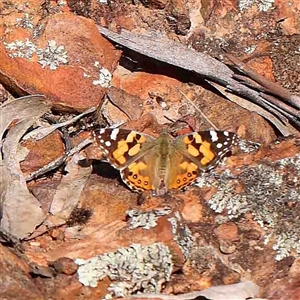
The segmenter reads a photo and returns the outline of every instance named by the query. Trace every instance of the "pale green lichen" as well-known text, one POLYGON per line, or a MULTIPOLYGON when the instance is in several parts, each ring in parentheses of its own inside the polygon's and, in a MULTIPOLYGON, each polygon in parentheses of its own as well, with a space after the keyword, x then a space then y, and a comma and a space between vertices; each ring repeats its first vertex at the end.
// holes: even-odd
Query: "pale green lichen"
POLYGON ((3 42, 4 45, 8 52, 8 56, 12 58, 22 58, 31 59, 35 53, 38 57, 38 61, 42 66, 43 69, 48 66, 51 70, 55 70, 59 65, 68 63, 67 56, 67 52, 63 46, 57 46, 55 40, 49 40, 47 48, 41 48, 37 49, 35 43, 26 38, 25 41, 17 40, 13 42, 9 43, 3 42))
POLYGON ((34 28, 33 17, 28 14, 29 13, 24 13, 24 18, 16 18, 16 22, 15 26, 17 27, 21 27, 25 29, 32 29, 34 28))
POLYGON ((242 11, 247 9, 256 4, 260 12, 266 12, 271 9, 272 9, 274 4, 275 0, 239 0, 238 2, 239 10, 242 11))
POLYGON ((109 299, 110 296, 117 297, 123 297, 141 291, 148 293, 157 293, 161 291, 163 284, 169 280, 172 272, 173 266, 170 253, 169 248, 161 243, 156 243, 148 246, 143 246, 139 244, 134 244, 127 248, 120 248, 115 252, 103 254, 86 260, 82 259, 76 259, 75 261, 79 266, 77 273, 80 282, 86 286, 96 287, 99 281, 108 276, 113 282, 108 289, 108 294, 105 299, 109 299))
POLYGON ((130 210, 126 212, 129 217, 130 217, 129 226, 130 229, 134 229, 140 227, 148 230, 149 229, 157 226, 157 222, 160 217, 166 215, 168 215, 171 211, 170 207, 158 210, 146 211, 130 210))
POLYGON ((50 40, 48 41, 48 45, 46 48, 42 49, 38 49, 36 52, 38 56, 39 60, 38 62, 42 65, 42 69, 49 65, 50 70, 56 70, 59 65, 68 63, 68 56, 63 45, 58 46, 55 40, 50 40))
POLYGON ((99 72, 99 77, 97 80, 93 80, 93 85, 99 85, 104 88, 106 88, 110 87, 111 82, 112 78, 112 74, 109 71, 109 70, 101 66, 99 62, 97 60, 94 64, 95 67, 98 68, 99 72))
POLYGON ((36 51, 37 49, 35 44, 27 38, 23 41, 21 40, 17 40, 10 43, 3 42, 4 45, 8 52, 8 56, 12 58, 25 58, 30 59, 36 51))
POLYGON ((209 206, 218 213, 226 212, 229 219, 237 218, 248 212, 252 214, 255 220, 269 233, 266 239, 266 243, 270 240, 274 241, 273 249, 277 251, 276 259, 281 259, 294 253, 300 254, 300 186, 300 154, 293 157, 280 160, 276 162, 270 162, 259 165, 255 167, 247 167, 235 178, 231 175, 229 171, 225 171, 217 180, 207 175, 200 179, 196 185, 201 187, 206 186, 213 186, 217 188, 217 192, 208 202, 209 206), (235 187, 242 185, 244 189, 242 193, 237 193, 235 187), (294 203, 291 208, 288 203, 294 203))
POLYGON ((190 230, 187 225, 185 225, 183 220, 179 212, 175 212, 173 217, 172 217, 168 219, 170 222, 172 226, 172 232, 175 240, 179 246, 181 250, 183 256, 186 261, 188 258, 193 248, 194 244, 194 238, 190 230))

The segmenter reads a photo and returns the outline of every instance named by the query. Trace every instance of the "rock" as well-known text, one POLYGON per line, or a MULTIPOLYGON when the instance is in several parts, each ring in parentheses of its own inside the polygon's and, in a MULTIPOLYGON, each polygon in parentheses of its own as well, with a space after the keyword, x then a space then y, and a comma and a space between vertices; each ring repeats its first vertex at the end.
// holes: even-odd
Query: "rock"
POLYGON ((298 34, 300 33, 300 29, 299 14, 298 15, 299 7, 299 3, 297 2, 291 2, 290 6, 285 4, 287 3, 283 0, 280 0, 276 2, 276 8, 275 12, 277 20, 281 20, 280 25, 281 30, 283 30, 284 34, 289 35, 298 34))
POLYGON ((64 239, 64 233, 61 229, 55 228, 53 230, 52 229, 50 234, 53 239, 63 241, 64 239))
MULTIPOLYGON (((30 39, 30 34, 22 28, 11 26, 11 32, 5 36, 5 42, 0 44, 0 53, 1 57, 0 66, 0 80, 8 85, 11 90, 19 93, 44 94, 53 104, 56 108, 82 111, 90 107, 97 105, 108 87, 111 79, 111 75, 120 57, 121 52, 117 50, 105 39, 99 33, 95 24, 90 20, 67 12, 49 16, 41 21, 40 25, 42 29, 38 32, 35 40, 30 39), (21 41, 20 47, 15 45, 17 40, 21 41)), ((7 22, 7 18, 1 18, 1 22, 7 22)))
POLYGON ((176 23, 176 27, 175 32, 178 34, 182 35, 186 35, 191 26, 191 23, 187 7, 186 6, 186 2, 182 0, 171 0, 168 8, 173 18, 175 18, 177 22, 176 23))
MULTIPOLYGON (((167 6, 168 0, 147 0, 149 1, 145 1, 147 4, 147 6, 154 8, 161 9, 165 8, 166 4, 167 6)), ((143 2, 145 2, 143 1, 141 1, 143 2)))
POLYGON ((53 132, 44 138, 40 140, 36 140, 30 139, 26 141, 21 144, 28 153, 25 158, 21 163, 21 169, 25 176, 41 168, 63 155, 65 151, 63 142, 60 134, 57 130, 53 132))
POLYGON ((262 293, 261 297, 264 298, 268 299, 293 300, 299 300, 300 290, 299 281, 295 283, 290 282, 285 278, 281 279, 279 279, 270 284, 269 286, 265 288, 266 291, 262 293))
POLYGON ((29 274, 29 267, 22 259, 18 257, 11 251, 0 244, 0 281, 1 299, 31 299, 35 299, 40 300, 44 298, 35 284, 32 280, 29 274))
POLYGON ((300 283, 300 258, 296 258, 291 267, 289 271, 289 277, 295 280, 298 280, 300 283))
POLYGON ((222 241, 221 239, 220 244, 220 251, 225 254, 231 254, 235 252, 236 248, 236 246, 235 245, 228 242, 222 241))
POLYGON ((232 222, 227 222, 229 223, 225 223, 217 227, 214 231, 218 238, 225 241, 230 242, 238 241, 239 240, 238 227, 232 222))
POLYGON ((58 273, 62 273, 67 275, 71 275, 75 273, 77 271, 78 267, 76 263, 71 259, 66 257, 62 257, 57 260, 53 262, 49 263, 49 265, 55 268, 55 269, 58 273))

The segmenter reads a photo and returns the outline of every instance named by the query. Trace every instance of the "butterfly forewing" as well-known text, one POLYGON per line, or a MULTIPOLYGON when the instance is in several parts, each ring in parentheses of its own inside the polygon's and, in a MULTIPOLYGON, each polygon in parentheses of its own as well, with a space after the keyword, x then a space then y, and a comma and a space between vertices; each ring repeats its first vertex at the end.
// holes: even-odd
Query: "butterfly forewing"
POLYGON ((153 137, 139 132, 123 129, 115 128, 99 129, 93 133, 96 141, 107 159, 116 169, 120 170, 123 181, 134 191, 155 190, 156 192, 161 190, 166 191, 170 189, 180 189, 192 183, 203 171, 207 171, 215 167, 218 163, 231 149, 237 139, 236 134, 225 131, 209 131, 195 132, 180 136, 174 139, 169 135, 164 132, 157 139, 153 137))
POLYGON ((180 145, 182 151, 185 155, 187 159, 194 163, 198 166, 200 170, 205 171, 209 170, 215 167, 219 162, 227 153, 231 151, 232 147, 236 142, 236 136, 234 133, 225 131, 214 131, 209 131, 195 132, 178 137, 175 141, 175 143, 180 145))
POLYGON ((114 167, 118 169, 122 169, 141 156, 155 144, 151 145, 155 140, 153 137, 134 131, 124 129, 114 128, 108 128, 106 129, 100 129, 94 132, 94 137, 97 143, 107 159, 114 167))

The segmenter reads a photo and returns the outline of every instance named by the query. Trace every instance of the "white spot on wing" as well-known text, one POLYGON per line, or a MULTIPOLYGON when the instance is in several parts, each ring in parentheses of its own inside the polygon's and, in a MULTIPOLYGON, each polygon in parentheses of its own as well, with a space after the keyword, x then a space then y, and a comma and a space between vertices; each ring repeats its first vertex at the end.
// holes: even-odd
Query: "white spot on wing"
POLYGON ((110 141, 106 141, 105 144, 108 148, 109 147, 111 146, 111 142, 110 141))
POLYGON ((119 132, 119 129, 117 128, 115 129, 113 129, 111 133, 110 137, 112 140, 116 140, 117 136, 119 132))
POLYGON ((219 143, 215 146, 219 149, 223 147, 223 144, 221 143, 219 143))
POLYGON ((228 137, 229 136, 229 132, 228 131, 224 131, 223 134, 228 137))
POLYGON ((212 141, 213 142, 217 141, 218 139, 217 132, 216 131, 212 131, 211 129, 210 133, 212 141))
POLYGON ((102 140, 101 138, 100 143, 102 143, 103 145, 104 141, 103 138, 102 140))
POLYGON ((105 130, 103 127, 102 129, 100 129, 99 133, 102 134, 106 131, 105 130))

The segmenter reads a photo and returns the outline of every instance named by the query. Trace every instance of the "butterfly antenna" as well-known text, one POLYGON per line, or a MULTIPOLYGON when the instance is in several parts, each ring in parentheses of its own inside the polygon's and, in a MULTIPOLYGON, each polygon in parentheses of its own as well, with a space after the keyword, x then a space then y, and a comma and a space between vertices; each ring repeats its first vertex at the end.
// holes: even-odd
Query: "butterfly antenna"
POLYGON ((177 89, 184 97, 196 110, 215 130, 219 130, 217 126, 200 110, 184 93, 179 89, 177 89))

